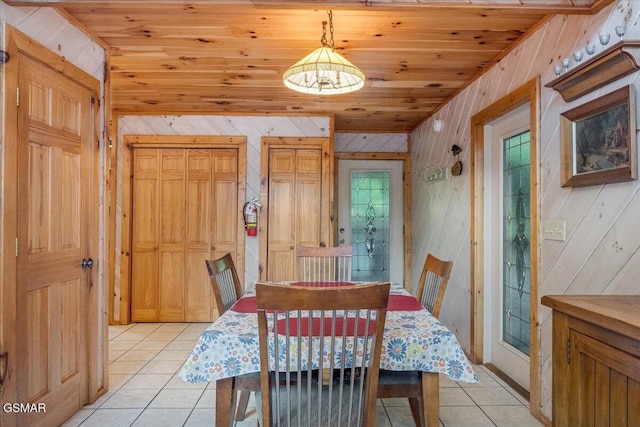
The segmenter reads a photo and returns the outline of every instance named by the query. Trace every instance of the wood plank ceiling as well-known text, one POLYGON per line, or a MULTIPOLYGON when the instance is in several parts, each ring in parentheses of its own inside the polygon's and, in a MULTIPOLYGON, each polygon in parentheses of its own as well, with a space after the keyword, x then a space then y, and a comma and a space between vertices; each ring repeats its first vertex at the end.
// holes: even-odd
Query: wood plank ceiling
POLYGON ((110 105, 115 114, 333 114, 337 131, 396 132, 411 131, 488 67, 500 59, 529 31, 553 13, 594 13, 612 0, 421 0, 396 0, 377 2, 292 0, 285 2, 266 0, 123 1, 51 0, 47 1, 6 1, 12 5, 47 5, 55 7, 110 49, 110 105), (319 46, 323 21, 327 20, 327 9, 332 9, 336 49, 362 70, 366 76, 365 88, 350 94, 325 96, 301 94, 283 87, 282 75, 288 67, 319 46))

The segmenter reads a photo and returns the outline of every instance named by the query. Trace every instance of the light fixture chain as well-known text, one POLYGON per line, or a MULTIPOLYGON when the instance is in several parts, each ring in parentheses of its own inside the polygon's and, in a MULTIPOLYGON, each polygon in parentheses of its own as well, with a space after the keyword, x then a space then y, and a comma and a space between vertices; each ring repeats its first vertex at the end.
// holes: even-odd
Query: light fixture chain
POLYGON ((330 33, 330 47, 333 49, 335 49, 334 40, 334 29, 332 19, 332 12, 330 9, 328 12, 329 19, 330 33))
POLYGON ((327 22, 323 20, 322 25, 322 31, 321 42, 322 46, 327 46, 326 31, 326 26, 327 22))

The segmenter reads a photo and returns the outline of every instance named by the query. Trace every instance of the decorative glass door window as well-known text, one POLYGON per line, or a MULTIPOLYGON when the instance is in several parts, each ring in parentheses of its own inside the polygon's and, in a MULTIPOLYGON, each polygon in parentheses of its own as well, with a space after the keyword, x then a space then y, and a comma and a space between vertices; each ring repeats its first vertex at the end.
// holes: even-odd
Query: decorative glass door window
POLYGON ((352 171, 351 176, 351 245, 353 246, 352 281, 386 281, 390 278, 389 265, 390 218, 389 214, 390 202, 390 172, 384 171, 364 171, 360 172, 352 171))
POLYGON ((503 155, 503 240, 503 308, 502 312, 503 322, 502 340, 528 356, 530 351, 530 230, 530 132, 526 131, 504 140, 503 155))

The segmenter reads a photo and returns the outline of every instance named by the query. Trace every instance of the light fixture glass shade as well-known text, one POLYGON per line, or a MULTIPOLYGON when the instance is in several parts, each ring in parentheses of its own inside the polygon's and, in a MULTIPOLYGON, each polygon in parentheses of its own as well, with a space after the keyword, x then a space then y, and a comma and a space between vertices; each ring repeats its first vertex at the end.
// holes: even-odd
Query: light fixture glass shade
POLYGON ((363 88, 365 76, 358 68, 328 45, 323 45, 296 63, 284 73, 283 78, 285 86, 299 92, 313 94, 327 95, 348 93, 363 88))

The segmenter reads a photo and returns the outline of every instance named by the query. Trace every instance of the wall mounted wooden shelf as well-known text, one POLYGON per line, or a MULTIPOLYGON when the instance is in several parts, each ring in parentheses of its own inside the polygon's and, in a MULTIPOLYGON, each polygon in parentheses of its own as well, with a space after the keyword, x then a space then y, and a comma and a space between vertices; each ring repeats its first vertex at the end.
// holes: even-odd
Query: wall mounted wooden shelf
POLYGON ((624 40, 615 44, 550 82, 545 85, 559 92, 563 98, 565 102, 570 102, 613 81, 640 69, 640 40, 624 40))

